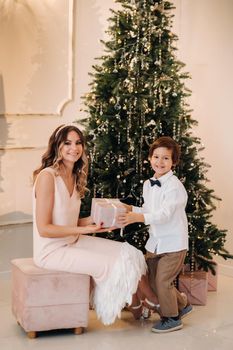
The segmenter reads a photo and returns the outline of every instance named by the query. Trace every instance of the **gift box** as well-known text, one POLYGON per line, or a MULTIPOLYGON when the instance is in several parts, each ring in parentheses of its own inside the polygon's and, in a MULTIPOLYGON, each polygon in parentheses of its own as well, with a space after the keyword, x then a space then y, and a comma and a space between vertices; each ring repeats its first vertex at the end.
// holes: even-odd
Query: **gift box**
POLYGON ((218 267, 219 266, 215 265, 215 270, 216 274, 214 276, 211 271, 208 271, 207 277, 208 281, 208 291, 217 291, 217 287, 218 275, 218 267))
POLYGON ((105 198, 93 198, 92 200, 91 213, 91 217, 94 223, 98 225, 102 223, 102 227, 106 228, 109 227, 113 227, 113 226, 121 228, 121 226, 117 225, 116 220, 117 215, 121 213, 123 213, 127 211, 123 203, 121 203, 119 199, 105 198))
MULTIPOLYGON (((218 272, 218 266, 219 265, 215 264, 215 269, 216 275, 212 274, 211 270, 208 271, 207 275, 208 287, 208 291, 217 291, 218 272)), ((188 272, 186 271, 190 272, 190 266, 189 264, 185 264, 182 271, 184 272, 182 273, 188 272)), ((194 270, 197 271, 201 271, 199 270, 194 270)))
POLYGON ((190 303, 194 305, 205 305, 207 301, 208 282, 207 273, 204 271, 196 271, 192 272, 188 272, 182 273, 179 275, 178 284, 178 288, 180 292, 184 292, 187 296, 190 303))

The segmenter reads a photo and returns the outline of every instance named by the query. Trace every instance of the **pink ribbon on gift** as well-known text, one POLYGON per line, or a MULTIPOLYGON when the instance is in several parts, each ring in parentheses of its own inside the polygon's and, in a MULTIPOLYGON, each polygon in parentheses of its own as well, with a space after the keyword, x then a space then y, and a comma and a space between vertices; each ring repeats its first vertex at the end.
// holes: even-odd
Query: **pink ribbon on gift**
MULTIPOLYGON (((105 199, 109 202, 110 202, 110 203, 114 208, 114 216, 113 221, 111 226, 114 227, 116 224, 117 207, 112 203, 107 199, 105 199)), ((120 236, 123 237, 123 227, 121 227, 120 230, 120 236)))

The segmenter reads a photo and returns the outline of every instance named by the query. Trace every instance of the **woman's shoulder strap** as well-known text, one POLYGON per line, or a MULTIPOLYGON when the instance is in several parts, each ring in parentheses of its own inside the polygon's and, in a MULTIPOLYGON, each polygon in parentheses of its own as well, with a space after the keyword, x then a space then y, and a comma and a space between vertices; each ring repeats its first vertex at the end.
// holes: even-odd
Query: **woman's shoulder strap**
POLYGON ((45 167, 47 168, 42 169, 38 174, 35 181, 34 185, 35 185, 38 179, 41 175, 41 174, 46 173, 48 173, 52 175, 55 181, 56 174, 55 169, 54 169, 50 167, 45 167))
POLYGON ((43 169, 40 171, 40 175, 42 172, 47 172, 51 174, 55 177, 56 176, 56 172, 55 169, 54 169, 51 167, 47 167, 43 169))
POLYGON ((35 193, 36 188, 38 180, 41 179, 41 174, 43 177, 43 174, 52 174, 48 176, 50 177, 52 176, 54 184, 56 183, 55 170, 49 167, 46 168, 42 169, 37 176, 34 183, 33 189, 33 193, 35 193))

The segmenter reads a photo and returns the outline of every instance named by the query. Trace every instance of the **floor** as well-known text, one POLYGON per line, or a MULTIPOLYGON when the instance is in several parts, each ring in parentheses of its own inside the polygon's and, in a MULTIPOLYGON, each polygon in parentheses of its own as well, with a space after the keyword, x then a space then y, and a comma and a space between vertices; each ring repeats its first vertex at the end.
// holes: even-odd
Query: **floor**
POLYGON ((154 349, 161 350, 226 350, 233 350, 233 278, 222 275, 219 275, 218 292, 208 292, 208 301, 206 306, 195 306, 192 314, 188 316, 183 320, 184 326, 182 330, 165 334, 156 334, 151 332, 150 329, 157 317, 155 314, 151 320, 143 321, 134 321, 130 313, 123 310, 121 320, 117 320, 114 325, 105 327, 96 319, 94 311, 90 311, 90 317, 89 326, 83 335, 75 335, 70 331, 57 331, 40 333, 36 339, 28 339, 25 333, 17 323, 11 313, 10 289, 10 280, 0 280, 0 349, 9 350, 22 350, 26 349, 41 350, 58 349, 76 350, 80 349, 85 350, 114 350, 118 349, 137 350, 150 350, 154 349))

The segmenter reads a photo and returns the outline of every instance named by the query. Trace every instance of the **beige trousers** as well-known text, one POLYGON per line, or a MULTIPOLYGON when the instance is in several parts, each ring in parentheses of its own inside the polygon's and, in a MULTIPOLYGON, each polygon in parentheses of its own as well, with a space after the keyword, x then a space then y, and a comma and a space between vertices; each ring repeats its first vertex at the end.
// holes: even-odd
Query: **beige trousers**
POLYGON ((180 272, 183 266, 187 250, 183 250, 178 252, 158 254, 154 254, 147 251, 146 258, 148 268, 149 280, 151 287, 156 295, 157 295, 161 310, 162 315, 165 317, 176 317, 181 309, 185 307, 186 300, 182 296, 180 292, 176 289, 174 285, 174 281, 180 272))

